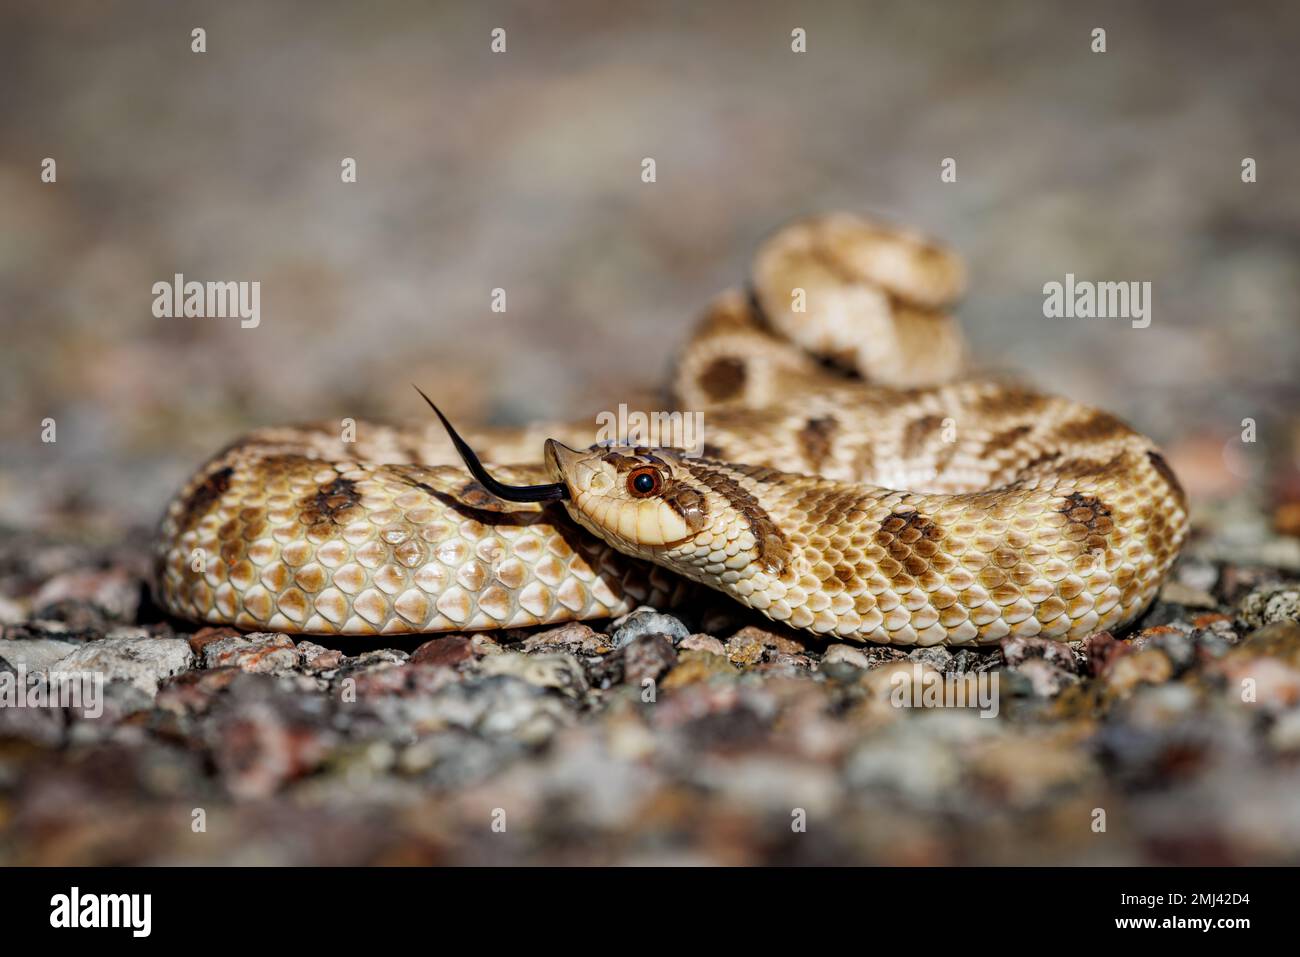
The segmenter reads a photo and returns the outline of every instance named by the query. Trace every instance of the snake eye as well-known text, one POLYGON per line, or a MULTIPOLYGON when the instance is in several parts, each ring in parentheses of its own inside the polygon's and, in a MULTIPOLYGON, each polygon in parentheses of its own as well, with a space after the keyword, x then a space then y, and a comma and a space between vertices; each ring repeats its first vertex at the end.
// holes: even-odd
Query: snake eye
POLYGON ((635 497, 642 498, 648 497, 658 492, 662 486, 662 478, 658 469, 653 466, 646 466, 633 470, 629 475, 627 483, 628 492, 635 497))

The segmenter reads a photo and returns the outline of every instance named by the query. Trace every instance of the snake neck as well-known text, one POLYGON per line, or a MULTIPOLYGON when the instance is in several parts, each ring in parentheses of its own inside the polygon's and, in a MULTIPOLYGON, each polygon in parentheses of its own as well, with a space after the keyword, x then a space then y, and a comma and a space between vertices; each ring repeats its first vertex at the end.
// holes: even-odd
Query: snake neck
POLYGON ((1135 448, 1115 456, 1104 467, 1080 464, 1075 472, 1042 475, 1030 470, 1021 481, 994 489, 956 494, 901 491, 704 459, 677 463, 674 478, 698 494, 706 505, 701 530, 669 544, 649 547, 619 539, 576 513, 579 522, 619 550, 644 558, 725 593, 777 621, 823 634, 898 644, 991 643, 1008 636, 1072 639, 1133 619, 1148 603, 1186 536, 1186 513, 1181 493, 1156 454, 1135 448))

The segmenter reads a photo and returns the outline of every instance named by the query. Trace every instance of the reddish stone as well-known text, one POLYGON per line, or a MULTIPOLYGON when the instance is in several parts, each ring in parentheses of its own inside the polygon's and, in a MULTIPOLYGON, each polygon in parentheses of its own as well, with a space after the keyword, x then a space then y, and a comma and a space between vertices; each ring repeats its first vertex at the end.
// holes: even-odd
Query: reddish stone
POLYGON ((1222 621, 1231 624, 1233 620, 1232 616, 1215 612, 1209 612, 1196 616, 1192 621, 1195 628, 1210 628, 1214 623, 1222 621))
POLYGON ((410 663, 452 667, 473 657, 473 652, 470 639, 462 635, 451 635, 430 640, 421 645, 414 651, 409 659, 410 663))
POLYGON ((729 640, 727 644, 730 648, 734 641, 738 647, 756 641, 763 647, 781 653, 792 655, 803 654, 806 650, 806 646, 801 636, 797 636, 792 633, 785 633, 772 629, 750 625, 740 629, 729 640))
POLYGON ((1129 643, 1117 640, 1109 631, 1103 631, 1089 636, 1083 640, 1083 651, 1087 659, 1090 674, 1096 677, 1103 675, 1118 658, 1131 653, 1132 649, 1129 643))
POLYGON ((199 659, 203 659, 203 648, 212 642, 228 638, 237 638, 242 637, 242 633, 231 627, 204 627, 190 636, 188 640, 191 649, 199 659))
POLYGON ((204 653, 205 665, 210 668, 233 665, 248 673, 276 673, 294 668, 299 663, 299 653, 291 638, 284 633, 256 633, 245 636, 222 636, 222 645, 212 641, 207 642, 204 653))
POLYGON ((317 672, 331 670, 338 668, 343 660, 342 652, 337 649, 327 649, 309 642, 301 642, 297 646, 299 652, 302 657, 304 668, 310 672, 317 672))

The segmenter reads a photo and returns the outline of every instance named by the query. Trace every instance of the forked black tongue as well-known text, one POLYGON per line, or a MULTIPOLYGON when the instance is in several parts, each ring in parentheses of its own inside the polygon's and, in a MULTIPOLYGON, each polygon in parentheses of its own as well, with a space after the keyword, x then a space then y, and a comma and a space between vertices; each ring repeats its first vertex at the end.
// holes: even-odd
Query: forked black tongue
POLYGON ((475 453, 456 431, 440 410, 419 387, 412 385, 439 418, 470 473, 490 494, 505 501, 522 503, 559 501, 569 498, 567 486, 563 483, 528 486, 513 486, 502 483, 489 474, 475 453))

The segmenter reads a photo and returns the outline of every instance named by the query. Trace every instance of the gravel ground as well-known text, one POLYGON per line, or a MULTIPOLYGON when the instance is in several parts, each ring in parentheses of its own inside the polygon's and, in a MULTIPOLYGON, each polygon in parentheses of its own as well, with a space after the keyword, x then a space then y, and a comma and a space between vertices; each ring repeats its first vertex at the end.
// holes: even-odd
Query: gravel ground
MULTIPOLYGON (((1126 635, 1102 633, 1069 645, 1018 639, 986 650, 902 649, 824 643, 747 617, 724 604, 672 611, 642 609, 617 621, 485 634, 450 634, 383 647, 356 639, 329 648, 290 636, 193 627, 162 618, 147 596, 143 533, 105 547, 10 533, 0 541, 0 611, 7 620, 0 645, 0 687, 49 688, 49 673, 103 675, 100 707, 0 707, 0 860, 7 864, 812 863, 1296 863, 1300 857, 1300 580, 1295 570, 1205 559, 1223 546, 1204 539, 1192 549, 1143 621, 1126 635), (937 688, 936 676, 997 698, 897 699, 901 689, 937 688)), ((1257 545, 1287 554, 1294 539, 1257 545)))

